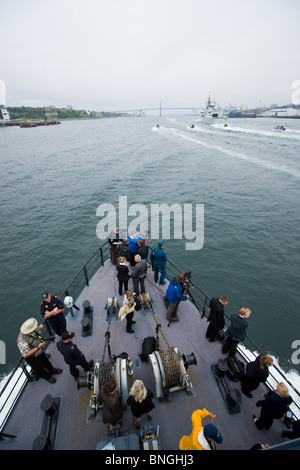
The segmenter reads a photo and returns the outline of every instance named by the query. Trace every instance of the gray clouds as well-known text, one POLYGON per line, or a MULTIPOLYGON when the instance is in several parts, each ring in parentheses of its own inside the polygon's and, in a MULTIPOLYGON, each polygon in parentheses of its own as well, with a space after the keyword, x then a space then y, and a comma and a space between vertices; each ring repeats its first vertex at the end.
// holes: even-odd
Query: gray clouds
POLYGON ((72 105, 76 108, 99 110, 130 109, 144 107, 158 107, 160 101, 166 106, 204 106, 209 92, 224 106, 230 103, 239 106, 246 103, 250 107, 258 106, 260 98, 266 104, 276 103, 285 104, 291 101, 292 82, 300 78, 298 55, 300 32, 298 25, 300 6, 298 0, 250 0, 205 1, 199 0, 84 0, 53 0, 46 2, 39 0, 15 0, 8 2, 0 2, 0 13, 2 21, 2 45, 0 53, 1 72, 0 77, 6 84, 8 106, 19 105, 43 106, 53 104, 59 106, 72 105))

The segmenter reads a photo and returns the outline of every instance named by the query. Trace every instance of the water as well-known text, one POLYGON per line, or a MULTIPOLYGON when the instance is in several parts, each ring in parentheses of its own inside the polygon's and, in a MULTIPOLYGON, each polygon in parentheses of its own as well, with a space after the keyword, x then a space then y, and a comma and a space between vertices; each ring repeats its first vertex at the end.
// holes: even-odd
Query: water
POLYGON ((65 122, 60 125, 27 129, 15 127, 0 129, 1 195, 1 297, 0 338, 6 344, 6 365, 0 365, 0 375, 6 374, 20 359, 16 339, 21 323, 31 315, 41 319, 39 312, 42 291, 48 290, 53 294, 61 294, 85 262, 102 242, 96 236, 97 217, 96 210, 101 203, 111 203, 118 207, 119 196, 128 196, 128 206, 134 203, 149 205, 155 203, 204 204, 204 247, 198 251, 185 251, 186 240, 166 240, 164 245, 169 257, 181 269, 192 271, 193 280, 210 296, 227 295, 230 300, 225 313, 232 314, 244 305, 252 309, 249 335, 265 352, 274 355, 286 371, 294 370, 299 373, 299 366, 292 363, 292 342, 300 339, 300 319, 296 301, 299 288, 299 244, 300 120, 230 119, 228 128, 202 126, 193 116, 161 117, 150 116, 143 118, 128 118, 65 122), (287 131, 274 131, 274 125, 287 125, 287 131), (193 122, 196 129, 189 129, 193 122))

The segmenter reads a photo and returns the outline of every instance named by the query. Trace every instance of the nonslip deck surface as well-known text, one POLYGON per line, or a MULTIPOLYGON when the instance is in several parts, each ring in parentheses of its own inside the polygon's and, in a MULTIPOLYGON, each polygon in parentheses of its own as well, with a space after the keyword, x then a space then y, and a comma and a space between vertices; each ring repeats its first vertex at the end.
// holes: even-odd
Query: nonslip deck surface
MULTIPOLYGON (((192 432, 191 417, 194 410, 206 408, 217 416, 214 423, 223 437, 223 443, 216 447, 220 450, 247 450, 257 443, 273 445, 283 442, 281 431, 287 427, 277 419, 269 431, 258 431, 251 418, 253 414, 259 415, 260 409, 256 407, 257 400, 262 399, 264 390, 260 388, 254 391, 252 400, 243 395, 239 413, 229 413, 215 379, 211 366, 217 363, 218 359, 224 359, 220 342, 210 343, 205 338, 207 324, 191 301, 181 302, 179 309, 179 322, 174 322, 169 327, 163 298, 168 284, 161 286, 154 283, 153 273, 150 267, 145 284, 147 292, 150 296, 155 317, 160 324, 168 344, 177 347, 182 355, 194 353, 198 363, 189 367, 188 371, 195 393, 189 394, 184 390, 173 392, 169 401, 154 399, 156 407, 153 411, 153 418, 150 423, 146 415, 141 418, 141 429, 144 425, 159 426, 160 450, 179 450, 178 444, 182 436, 192 432)), ((106 426, 102 422, 102 413, 100 409, 94 417, 88 405, 90 393, 87 387, 77 390, 77 385, 55 344, 51 343, 47 351, 51 354, 50 359, 54 366, 62 368, 64 372, 56 377, 58 381, 53 385, 42 379, 27 384, 3 432, 17 436, 13 439, 5 439, 0 444, 0 450, 11 449, 31 449, 34 439, 41 432, 42 413, 40 405, 45 395, 50 393, 54 397, 60 397, 60 404, 54 448, 58 450, 94 450, 99 442, 105 441, 107 434, 106 426)), ((75 303, 80 307, 79 311, 73 309, 74 317, 68 314, 67 319, 68 330, 76 332, 74 340, 87 359, 102 360, 107 326, 105 306, 108 298, 116 296, 121 307, 123 296, 118 296, 118 282, 116 276, 116 267, 109 260, 94 276, 75 303), (83 338, 81 321, 83 314, 82 304, 87 299, 93 308, 93 334, 83 338)), ((128 378, 129 389, 135 379, 142 379, 148 389, 155 390, 149 363, 141 361, 139 357, 143 339, 148 336, 156 336, 156 323, 151 312, 147 308, 135 313, 135 334, 126 333, 126 324, 112 317, 110 328, 110 342, 112 355, 118 355, 125 352, 133 358, 133 376, 128 378)), ((125 408, 122 426, 127 427, 129 433, 139 434, 134 425, 130 408, 125 408)), ((163 336, 159 335, 160 349, 167 349, 163 336)), ((240 390, 240 383, 231 384, 240 390)), ((209 418, 205 418, 204 425, 210 422, 209 418)), ((80 369, 81 376, 86 374, 80 369)), ((133 288, 130 281, 129 288, 133 288)))

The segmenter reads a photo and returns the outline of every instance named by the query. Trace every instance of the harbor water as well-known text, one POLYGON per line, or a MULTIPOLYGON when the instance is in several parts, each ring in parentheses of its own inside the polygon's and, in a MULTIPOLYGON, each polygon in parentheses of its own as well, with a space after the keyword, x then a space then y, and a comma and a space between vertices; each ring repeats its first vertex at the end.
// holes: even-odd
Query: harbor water
MULTIPOLYGON (((263 118, 249 119, 229 119, 229 127, 208 126, 201 124, 196 116, 183 115, 72 121, 64 122, 60 125, 23 129, 16 127, 0 128, 1 197, 1 298, 0 339, 6 350, 6 364, 0 364, 0 377, 7 375, 21 358, 15 342, 20 326, 28 317, 42 318, 39 312, 42 291, 60 296, 90 256, 104 242, 97 237, 96 229, 100 219, 96 208, 109 202, 118 210, 119 198, 126 196, 128 205, 142 204, 150 210, 151 204, 177 204, 183 209, 185 204, 204 205, 204 243, 200 250, 186 250, 186 237, 174 239, 173 232, 163 243, 169 259, 181 269, 191 271, 193 280, 209 297, 227 295, 230 301, 225 311, 229 315, 245 305, 252 310, 248 335, 265 352, 275 357, 285 372, 299 375, 300 341, 300 317, 296 300, 299 289, 300 252, 299 248, 300 146, 300 120, 263 118), (274 130, 275 125, 285 125, 286 131, 274 130)), ((189 335, 182 321, 182 334, 189 335)), ((156 247, 157 239, 148 243, 156 247)))

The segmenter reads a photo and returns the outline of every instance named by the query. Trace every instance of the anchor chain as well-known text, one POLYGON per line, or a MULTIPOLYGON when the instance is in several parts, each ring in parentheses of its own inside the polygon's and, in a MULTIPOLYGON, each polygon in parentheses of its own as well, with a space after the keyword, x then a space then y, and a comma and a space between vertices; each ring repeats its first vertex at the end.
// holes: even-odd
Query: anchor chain
MULTIPOLYGON (((111 307, 108 313, 108 327, 105 333, 105 341, 103 353, 102 357, 102 361, 100 363, 99 372, 99 376, 98 378, 100 386, 101 386, 106 382, 112 378, 112 367, 114 363, 114 361, 112 357, 110 343, 110 329, 112 317, 112 309, 113 305, 109 306, 111 307), (109 361, 105 362, 106 349, 108 351, 109 361)), ((114 296, 113 301, 115 302, 115 298, 114 296)))

